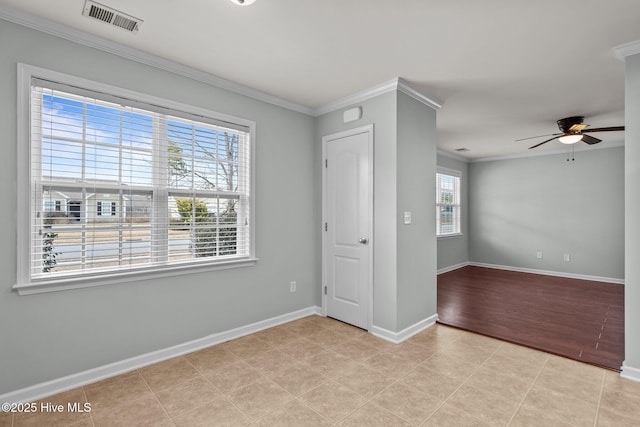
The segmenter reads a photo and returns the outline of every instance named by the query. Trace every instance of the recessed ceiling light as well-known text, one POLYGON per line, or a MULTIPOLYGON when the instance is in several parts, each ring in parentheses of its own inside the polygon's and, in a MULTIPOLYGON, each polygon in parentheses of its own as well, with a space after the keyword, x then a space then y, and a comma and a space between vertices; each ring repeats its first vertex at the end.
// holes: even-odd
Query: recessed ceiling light
POLYGON ((254 0, 230 0, 234 3, 238 5, 245 6, 247 6, 252 4, 256 1, 254 0))

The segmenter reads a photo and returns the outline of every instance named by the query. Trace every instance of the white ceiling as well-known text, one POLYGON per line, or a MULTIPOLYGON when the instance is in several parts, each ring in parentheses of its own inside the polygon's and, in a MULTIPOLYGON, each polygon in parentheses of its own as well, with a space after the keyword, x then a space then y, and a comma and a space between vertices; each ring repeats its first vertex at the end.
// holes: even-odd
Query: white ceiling
MULTIPOLYGON (((447 152, 464 147, 471 150, 461 156, 472 159, 533 153, 526 148, 540 140, 513 142, 519 138, 557 132, 556 119, 581 114, 592 127, 624 125, 624 63, 614 57, 614 47, 640 39, 640 0, 258 0, 251 6, 239 7, 227 0, 100 0, 104 4, 145 20, 138 34, 133 34, 82 16, 84 0, 0 0, 0 5, 8 10, 23 12, 111 40, 284 99, 312 110, 401 76, 415 89, 444 103, 438 114, 438 147, 447 152)), ((622 144, 623 132, 593 134, 604 141, 594 148, 622 144)), ((563 145, 555 140, 535 150, 536 154, 560 150, 563 145)))

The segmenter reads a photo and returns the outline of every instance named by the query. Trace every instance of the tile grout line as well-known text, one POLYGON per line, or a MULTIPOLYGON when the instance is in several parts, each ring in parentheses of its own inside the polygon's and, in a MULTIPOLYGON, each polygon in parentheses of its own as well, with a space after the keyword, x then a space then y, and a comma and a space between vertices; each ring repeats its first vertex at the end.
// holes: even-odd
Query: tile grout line
MULTIPOLYGON (((117 378, 123 375, 128 375, 134 373, 140 377, 149 391, 160 405, 167 416, 171 419, 165 411, 163 406, 155 394, 154 390, 150 387, 144 376, 140 373, 139 369, 134 369, 134 370, 98 381, 93 383, 87 384, 82 386, 83 392, 88 401, 86 394, 86 387, 117 378)), ((117 409, 130 403, 140 400, 145 396, 136 394, 135 396, 129 400, 115 404, 111 409, 117 409)), ((92 425, 95 427, 95 421, 93 420, 93 416, 91 416, 92 425)), ((94 413, 94 409, 92 404, 92 410, 90 415, 94 413)), ((154 364, 147 366, 153 366, 154 364)))
POLYGON ((550 356, 547 353, 546 359, 536 376, 531 383, 531 384, 524 395, 513 414, 509 420, 507 426, 511 425, 515 417, 519 411, 530 392, 535 385, 538 379, 550 360, 550 356))
POLYGON ((139 373, 138 374, 142 379, 145 384, 151 392, 154 398, 161 408, 164 413, 173 425, 175 426, 175 422, 174 422, 172 417, 170 416, 162 403, 157 395, 156 391, 152 388, 151 387, 142 373, 137 369, 135 372, 139 373))
MULTIPOLYGON (((415 370, 429 359, 432 355, 426 359, 422 362, 418 363, 412 368, 403 375, 397 378, 377 393, 365 400, 364 404, 358 407, 333 424, 333 425, 337 425, 359 410, 365 406, 369 403, 373 404, 377 406, 386 412, 410 424, 412 424, 409 421, 381 406, 376 404, 373 400, 380 395, 409 375, 415 370)), ((381 354, 388 353, 392 353, 387 350, 383 350, 363 360, 359 361, 354 360, 358 365, 362 365, 366 361, 375 357, 381 354)), ((427 347, 421 345, 419 347, 427 347)))
MULTIPOLYGON (((333 422, 299 399, 302 395, 323 385, 332 380, 333 379, 328 377, 322 383, 306 391, 299 395, 295 395, 270 378, 268 374, 258 371, 262 378, 271 382, 281 388, 293 397, 283 405, 279 407, 283 408, 286 404, 297 401, 304 406, 321 417, 323 419, 327 421, 333 425, 333 422)), ((232 399, 225 395, 226 398, 244 415, 250 420, 250 424, 253 425, 276 411, 271 411, 254 420, 253 418, 243 412, 235 403, 232 399)), ((270 349, 269 351, 278 349, 278 347, 286 346, 288 344, 280 345, 273 345, 269 344, 270 349)), ((304 365, 303 361, 302 361, 293 357, 294 363, 304 365)), ((333 346, 322 346, 323 348, 321 353, 329 350, 333 346)), ((298 336, 292 342, 303 339, 306 337, 296 334, 298 336)), ((324 330, 330 330, 323 326, 319 326, 324 330)), ((246 363, 245 357, 241 357, 242 361, 246 363)), ((283 368, 279 371, 283 371, 288 368, 283 368)), ((241 356, 235 355, 239 357, 241 356)))
POLYGON ((594 419, 594 427, 596 427, 598 422, 603 393, 604 393, 604 390, 606 378, 606 371, 603 371, 601 384, 600 391, 596 408, 596 413, 594 419))
MULTIPOLYGON (((85 386, 83 386, 81 387, 85 402, 89 402, 88 398, 86 393, 85 386)), ((89 416, 91 424, 92 427, 95 427, 95 423, 92 415, 93 411, 93 409, 89 414, 89 416)))
MULTIPOLYGON (((440 410, 440 409, 446 402, 466 381, 466 379, 464 380, 462 384, 451 393, 447 398, 443 400, 429 416, 422 421, 421 425, 423 425, 436 413, 440 410)), ((407 374, 407 376, 414 371, 420 366, 426 363, 427 362, 439 352, 437 351, 430 356, 426 359, 426 360, 419 364, 407 374)), ((427 366, 425 365, 425 368, 432 370, 427 366)), ((455 339, 454 342, 456 341, 455 339)))
MULTIPOLYGON (((477 366, 472 373, 468 375, 466 379, 445 399, 443 401, 430 416, 425 419, 422 424, 423 425, 437 413, 457 392, 457 391, 461 389, 473 375, 492 357, 496 354, 499 349, 505 344, 501 343, 484 361, 477 366)), ((484 421, 467 412, 462 410, 466 414, 484 423, 484 421)))
MULTIPOLYGON (((201 377, 217 390, 222 395, 222 399, 230 403, 243 415, 250 420, 252 419, 240 409, 227 394, 223 392, 214 384, 211 381, 203 372, 194 365, 185 357, 186 362, 194 368, 198 372, 201 377)), ((217 399, 213 399, 193 409, 180 415, 184 415, 195 411, 212 402, 217 399)), ((172 423, 174 418, 170 417, 172 421, 172 423)), ((219 369, 223 369, 222 367, 219 369)), ((259 374, 262 375, 262 373, 259 374)))
MULTIPOLYGON (((221 393, 223 399, 235 408, 250 421, 247 425, 251 425, 255 423, 255 420, 241 409, 227 393, 225 393, 218 387, 199 369, 194 365, 185 356, 185 360, 209 383, 217 390, 221 393)), ((246 356, 241 356, 228 349, 222 349, 232 354, 237 359, 230 363, 230 364, 242 362, 250 367, 252 366, 245 362, 246 356)), ((213 402, 215 399, 208 402, 185 413, 193 412, 209 403, 213 402)), ((238 388, 232 391, 240 390, 245 387, 251 386, 260 380, 256 380, 256 381, 238 388)), ((261 377, 261 379, 270 379, 260 371, 256 370, 261 377)), ((218 344, 205 348, 207 349, 215 347, 220 344, 218 344)), ((224 369, 224 367, 220 367, 218 370, 224 369)), ((269 414, 265 414, 262 418, 269 414)), ((234 340, 230 340, 229 342, 234 340)))
MULTIPOLYGON (((344 416, 338 420, 332 423, 332 425, 336 425, 346 419, 366 405, 371 402, 373 398, 374 398, 383 392, 398 380, 396 380, 379 392, 374 395, 369 399, 365 399, 364 403, 348 413, 344 416)), ((387 351, 382 351, 360 361, 357 361, 353 359, 348 358, 353 361, 358 365, 364 367, 363 362, 373 358, 380 354, 387 353, 387 351)), ((340 377, 339 376, 335 377, 331 377, 330 380, 347 388, 353 391, 360 396, 365 397, 361 395, 361 394, 347 386, 342 384, 335 379, 340 377)))
MULTIPOLYGON (((421 366, 429 362, 427 361, 439 353, 436 351, 424 360, 418 363, 412 368, 408 371, 402 376, 393 381, 393 382, 370 398, 368 402, 372 402, 374 405, 373 399, 380 395, 396 384, 400 384, 401 380, 407 377, 421 366)), ((410 424, 411 422, 396 414, 395 414, 383 407, 380 407, 387 412, 393 415, 410 424)), ((418 343, 415 343, 415 345, 426 348, 429 347, 418 343)), ((444 403, 439 405, 433 413, 437 412, 444 403)), ((428 420, 433 414, 432 414, 423 420, 422 424, 428 420)), ((461 336, 456 339, 451 342, 454 342, 460 340, 462 336, 461 336)), ((387 353, 390 351, 383 351, 378 354, 387 353)), ((427 394, 421 390, 417 390, 421 393, 427 394)), ((415 387, 406 386, 412 389, 415 387)), ((428 369, 428 366, 424 366, 428 369)), ((452 394, 456 392, 454 391, 452 394)))
MULTIPOLYGON (((304 406, 321 417, 321 418, 334 425, 333 422, 299 399, 301 395, 325 384, 334 379, 328 377, 323 383, 305 392, 298 396, 294 395, 274 381, 266 374, 260 371, 258 371, 262 379, 267 380, 273 383, 284 390, 292 396, 292 399, 288 400, 285 404, 298 401, 304 406)), ((242 414, 250 421, 248 425, 253 425, 262 419, 267 417, 275 411, 271 411, 258 418, 254 419, 243 411, 233 400, 231 397, 219 390, 199 369, 194 366, 195 369, 210 383, 217 389, 220 391, 226 401, 230 403, 242 414)), ((246 363, 246 356, 242 356, 235 353, 231 350, 228 350, 238 358, 241 362, 246 363)), ((272 345, 271 343, 267 342, 270 351, 277 349, 278 345, 272 345)), ((324 346, 323 351, 329 351, 332 346, 324 346)), ((322 325, 321 328, 327 331, 331 331, 331 329, 322 325)), ((294 341, 296 341, 306 338, 302 336, 298 336, 294 341)), ((295 363, 303 364, 302 360, 294 359, 295 363)), ((238 389, 244 388, 243 386, 238 389)))

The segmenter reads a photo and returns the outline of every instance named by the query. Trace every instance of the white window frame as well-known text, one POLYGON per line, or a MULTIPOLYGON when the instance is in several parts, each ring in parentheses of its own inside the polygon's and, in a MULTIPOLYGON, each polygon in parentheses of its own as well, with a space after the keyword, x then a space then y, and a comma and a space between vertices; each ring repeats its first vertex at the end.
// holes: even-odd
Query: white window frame
POLYGON ((437 168, 436 183, 436 235, 438 239, 443 238, 447 238, 459 236, 463 235, 462 224, 462 172, 457 170, 447 168, 438 166, 437 168), (459 183, 457 190, 458 191, 457 198, 458 203, 454 203, 450 204, 446 203, 441 203, 438 199, 438 195, 440 194, 439 183, 437 176, 437 174, 451 176, 457 178, 459 183), (456 228, 452 233, 440 233, 438 225, 440 210, 442 206, 451 206, 458 209, 458 212, 456 228))
POLYGON ((253 266, 257 260, 255 252, 255 150, 256 122, 173 101, 30 65, 18 63, 17 126, 18 149, 17 155, 18 167, 17 196, 17 283, 12 287, 21 295, 89 287, 180 275, 199 272, 253 266), (31 243, 30 232, 32 213, 32 185, 31 120, 30 113, 31 85, 34 78, 53 81, 65 85, 78 87, 93 91, 133 100, 151 105, 158 105, 168 109, 242 126, 248 129, 249 161, 249 177, 247 196, 249 200, 247 204, 248 216, 251 222, 248 227, 249 239, 249 256, 213 261, 174 264, 169 264, 162 266, 148 266, 121 272, 116 271, 107 273, 88 273, 71 277, 51 279, 31 279, 31 243))

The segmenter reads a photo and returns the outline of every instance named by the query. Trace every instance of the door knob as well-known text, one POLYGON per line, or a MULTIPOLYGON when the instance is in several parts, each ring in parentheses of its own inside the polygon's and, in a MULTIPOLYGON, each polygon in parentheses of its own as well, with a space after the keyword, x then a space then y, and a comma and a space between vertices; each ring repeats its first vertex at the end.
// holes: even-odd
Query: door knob
POLYGON ((368 239, 364 237, 362 237, 358 239, 358 242, 363 245, 368 243, 368 239))

